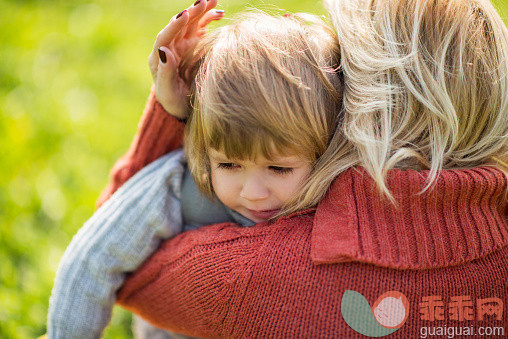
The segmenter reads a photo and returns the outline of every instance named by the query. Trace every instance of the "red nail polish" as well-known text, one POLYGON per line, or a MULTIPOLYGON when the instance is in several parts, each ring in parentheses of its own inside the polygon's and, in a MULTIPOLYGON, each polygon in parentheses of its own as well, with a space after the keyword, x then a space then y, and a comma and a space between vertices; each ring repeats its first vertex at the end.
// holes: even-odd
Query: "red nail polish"
POLYGON ((164 51, 159 47, 158 50, 160 59, 162 63, 166 63, 167 61, 166 55, 164 51))
POLYGON ((185 10, 181 12, 176 16, 176 19, 180 18, 183 14, 183 13, 187 11, 188 10, 185 10))

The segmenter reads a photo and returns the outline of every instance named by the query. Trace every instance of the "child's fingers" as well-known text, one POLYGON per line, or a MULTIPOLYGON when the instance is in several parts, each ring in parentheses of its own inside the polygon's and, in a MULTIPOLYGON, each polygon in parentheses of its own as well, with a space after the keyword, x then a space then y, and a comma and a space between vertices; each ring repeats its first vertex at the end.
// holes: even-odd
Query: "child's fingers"
POLYGON ((200 32, 205 32, 206 28, 211 21, 218 20, 222 19, 225 15, 223 10, 217 10, 215 9, 208 12, 203 16, 199 22, 198 26, 200 32))

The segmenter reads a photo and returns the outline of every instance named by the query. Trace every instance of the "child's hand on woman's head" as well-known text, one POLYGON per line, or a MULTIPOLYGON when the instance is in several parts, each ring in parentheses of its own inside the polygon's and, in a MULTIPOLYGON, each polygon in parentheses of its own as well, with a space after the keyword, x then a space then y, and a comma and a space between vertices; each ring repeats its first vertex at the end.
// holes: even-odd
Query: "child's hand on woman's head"
POLYGON ((153 49, 149 57, 149 65, 154 81, 155 94, 159 102, 167 112, 178 118, 183 119, 188 116, 190 103, 188 95, 189 89, 186 83, 178 74, 178 65, 187 52, 193 49, 204 34, 206 27, 211 21, 221 19, 224 15, 223 11, 212 10, 217 4, 217 0, 197 0, 193 5, 173 17, 165 28, 158 33, 153 49))

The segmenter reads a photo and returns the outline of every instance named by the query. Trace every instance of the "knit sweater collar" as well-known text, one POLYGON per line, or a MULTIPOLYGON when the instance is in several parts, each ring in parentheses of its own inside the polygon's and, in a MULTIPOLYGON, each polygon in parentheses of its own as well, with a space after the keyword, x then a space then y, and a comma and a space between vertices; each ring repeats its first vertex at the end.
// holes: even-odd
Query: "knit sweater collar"
POLYGON ((425 269, 457 265, 486 255, 508 244, 508 226, 507 179, 500 170, 490 167, 485 167, 462 170, 446 170, 441 172, 434 188, 426 193, 419 194, 426 184, 425 179, 429 171, 391 170, 387 177, 387 184, 398 204, 394 206, 379 194, 373 180, 363 168, 356 167, 345 172, 336 179, 326 197, 317 207, 311 242, 311 258, 315 264, 336 263, 358 261, 386 267, 402 269, 425 269))

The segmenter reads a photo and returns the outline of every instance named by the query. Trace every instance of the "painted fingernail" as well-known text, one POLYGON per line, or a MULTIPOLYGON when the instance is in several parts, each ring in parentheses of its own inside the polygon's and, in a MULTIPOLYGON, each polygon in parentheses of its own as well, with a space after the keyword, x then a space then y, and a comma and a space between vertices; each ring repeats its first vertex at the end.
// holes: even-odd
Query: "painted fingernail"
POLYGON ((289 13, 285 13, 284 16, 286 18, 290 17, 291 15, 289 13))
POLYGON ((176 19, 180 18, 183 14, 183 13, 187 11, 188 10, 183 10, 183 11, 179 13, 176 17, 176 19))
POLYGON ((164 51, 159 47, 158 50, 160 59, 162 63, 166 63, 167 61, 166 55, 164 51))
POLYGON ((218 9, 214 11, 219 14, 226 12, 224 10, 218 9))
POLYGON ((197 0, 194 4, 193 6, 197 6, 201 1, 202 0, 197 0))

